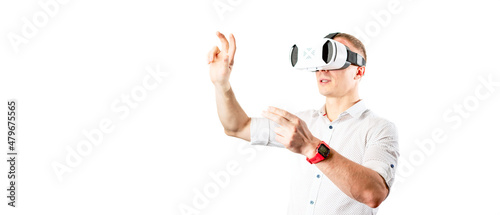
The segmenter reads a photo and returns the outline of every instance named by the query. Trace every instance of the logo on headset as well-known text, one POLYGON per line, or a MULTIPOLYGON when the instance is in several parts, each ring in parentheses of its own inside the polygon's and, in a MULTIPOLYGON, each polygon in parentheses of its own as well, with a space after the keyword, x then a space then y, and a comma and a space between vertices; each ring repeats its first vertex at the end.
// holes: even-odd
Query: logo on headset
POLYGON ((313 58, 315 54, 315 50, 312 48, 306 48, 306 49, 303 53, 303 57, 304 55, 305 59, 309 59, 313 58))

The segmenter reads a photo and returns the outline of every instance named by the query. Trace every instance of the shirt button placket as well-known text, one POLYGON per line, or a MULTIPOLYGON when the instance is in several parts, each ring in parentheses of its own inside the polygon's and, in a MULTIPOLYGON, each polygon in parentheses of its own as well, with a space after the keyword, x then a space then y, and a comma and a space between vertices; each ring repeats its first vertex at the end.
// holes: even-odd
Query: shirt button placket
POLYGON ((314 214, 314 210, 318 195, 318 194, 320 190, 322 174, 318 171, 315 171, 314 178, 311 188, 310 193, 308 205, 309 205, 306 213, 307 215, 312 214, 310 215, 314 214))

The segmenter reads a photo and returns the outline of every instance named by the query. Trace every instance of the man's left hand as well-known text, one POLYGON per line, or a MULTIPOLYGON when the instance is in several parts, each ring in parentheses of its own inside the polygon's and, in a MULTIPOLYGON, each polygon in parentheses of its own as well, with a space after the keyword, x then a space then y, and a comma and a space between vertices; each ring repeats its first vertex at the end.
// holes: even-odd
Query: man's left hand
POLYGON ((263 111, 262 114, 265 117, 275 122, 281 126, 275 128, 276 136, 276 141, 282 144, 288 149, 293 152, 301 154, 309 158, 314 157, 316 153, 316 149, 317 145, 322 141, 315 137, 314 137, 303 120, 296 116, 282 109, 274 107, 269 107, 267 111, 263 111))

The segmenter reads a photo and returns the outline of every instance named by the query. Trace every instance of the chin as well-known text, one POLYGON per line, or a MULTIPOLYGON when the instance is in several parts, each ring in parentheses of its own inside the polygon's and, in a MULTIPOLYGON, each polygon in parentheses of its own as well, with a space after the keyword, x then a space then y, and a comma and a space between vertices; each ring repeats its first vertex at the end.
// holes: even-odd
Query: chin
POLYGON ((321 90, 320 88, 319 93, 324 96, 328 96, 333 93, 326 90, 321 90))
POLYGON ((327 89, 323 88, 322 90, 320 87, 319 92, 320 94, 326 97, 336 97, 340 96, 336 94, 339 94, 334 91, 336 90, 331 89, 327 89))

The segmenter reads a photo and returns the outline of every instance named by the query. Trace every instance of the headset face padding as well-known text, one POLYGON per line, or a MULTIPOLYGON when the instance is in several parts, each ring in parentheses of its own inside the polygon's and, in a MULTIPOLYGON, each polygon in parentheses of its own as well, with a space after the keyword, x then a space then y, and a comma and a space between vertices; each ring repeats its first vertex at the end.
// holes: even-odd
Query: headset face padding
POLYGON ((296 64, 297 64, 298 58, 298 48, 295 44, 294 46, 293 44, 290 56, 291 60, 291 63, 294 68, 296 64))
POLYGON ((332 60, 333 52, 333 46, 331 41, 327 41, 323 46, 322 53, 322 58, 325 63, 327 63, 331 61, 332 60))

